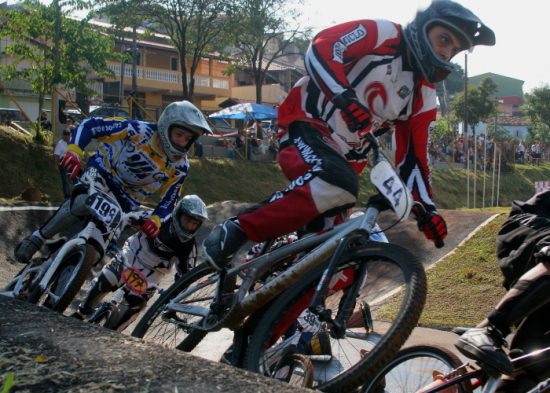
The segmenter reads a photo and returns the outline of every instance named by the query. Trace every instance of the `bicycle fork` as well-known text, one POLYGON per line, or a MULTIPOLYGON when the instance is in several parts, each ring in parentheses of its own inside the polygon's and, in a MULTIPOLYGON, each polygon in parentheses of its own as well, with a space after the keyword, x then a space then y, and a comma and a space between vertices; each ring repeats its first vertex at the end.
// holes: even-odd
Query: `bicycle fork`
POLYGON ((336 318, 331 318, 332 311, 326 308, 325 300, 330 290, 329 284, 331 279, 336 271, 338 263, 344 252, 352 242, 364 239, 367 232, 359 229, 358 231, 340 240, 340 241, 333 255, 318 284, 309 308, 310 311, 318 317, 320 321, 328 323, 331 329, 331 332, 334 337, 340 339, 345 336, 346 326, 346 322, 351 315, 354 309, 359 291, 364 281, 367 270, 365 264, 361 264, 359 270, 355 276, 353 282, 350 287, 344 289, 344 293, 338 307, 336 318))

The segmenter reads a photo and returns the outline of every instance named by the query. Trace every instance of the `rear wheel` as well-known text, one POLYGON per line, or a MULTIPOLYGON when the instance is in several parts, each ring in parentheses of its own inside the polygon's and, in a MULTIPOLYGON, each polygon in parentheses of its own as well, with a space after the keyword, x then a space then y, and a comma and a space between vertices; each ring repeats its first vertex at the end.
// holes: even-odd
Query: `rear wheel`
POLYGON ((85 244, 76 247, 68 252, 65 256, 59 267, 50 280, 43 291, 39 288, 35 288, 29 298, 30 302, 43 305, 55 311, 62 313, 70 304, 78 292, 85 281, 95 261, 94 258, 95 253, 91 246, 85 244))
MULTIPOLYGON (((407 339, 419 318, 426 297, 426 279, 422 265, 407 251, 394 245, 370 242, 367 247, 348 251, 343 255, 333 279, 348 280, 350 272, 355 273, 366 267, 366 276, 353 305, 353 309, 346 321, 346 331, 337 339, 326 323, 321 323, 318 330, 308 342, 304 342, 300 319, 312 318, 307 309, 322 273, 323 265, 281 295, 266 312, 254 331, 245 356, 244 365, 246 369, 272 377, 276 375, 281 358, 294 346, 297 352, 308 355, 314 364, 314 388, 330 392, 350 391, 366 382, 387 362, 391 359, 407 339)), ((340 311, 341 300, 346 296, 346 286, 327 295, 325 302, 333 319, 340 311)))
POLYGON ((202 265, 195 268, 184 275, 171 286, 163 292, 143 316, 132 333, 132 336, 137 337, 172 348, 176 348, 185 351, 190 351, 207 335, 206 331, 188 327, 198 321, 203 317, 179 313, 174 310, 178 304, 187 305, 196 305, 206 307, 212 302, 218 281, 217 275, 212 268, 206 265, 202 265), (171 302, 184 291, 188 294, 179 302, 171 302), (167 308, 172 303, 175 307, 167 308))
MULTIPOLYGON (((438 375, 445 375, 458 368, 462 365, 461 360, 452 352, 445 348, 429 345, 416 345, 403 349, 370 380, 361 389, 362 393, 410 392, 415 392, 428 385, 433 382, 438 375)), ((454 391, 464 393, 472 391, 470 384, 467 381, 455 386, 454 391)))

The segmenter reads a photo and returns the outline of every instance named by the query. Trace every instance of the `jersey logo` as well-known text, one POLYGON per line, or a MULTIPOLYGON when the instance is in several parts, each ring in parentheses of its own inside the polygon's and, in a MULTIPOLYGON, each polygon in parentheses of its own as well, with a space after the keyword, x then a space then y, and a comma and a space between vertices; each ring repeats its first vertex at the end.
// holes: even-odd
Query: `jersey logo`
POLYGON ((411 94, 411 90, 405 85, 404 85, 399 89, 398 94, 402 99, 404 99, 409 95, 411 94))
POLYGON ((366 28, 362 25, 360 24, 357 28, 350 32, 340 37, 340 42, 347 47, 348 47, 353 44, 366 37, 367 33, 366 28))
POLYGON ((379 116, 374 109, 374 101, 378 98, 382 100, 383 107, 385 107, 387 103, 387 94, 385 89, 383 85, 379 82, 370 83, 366 88, 364 92, 364 97, 368 107, 373 114, 379 116))
POLYGON ((134 175, 138 179, 143 179, 149 177, 153 173, 155 173, 156 169, 147 159, 140 154, 136 153, 129 156, 125 163, 126 170, 134 175))
POLYGON ((362 39, 367 36, 367 31, 364 26, 360 24, 357 28, 346 34, 340 37, 339 41, 335 42, 332 49, 333 55, 332 60, 343 64, 343 54, 346 48, 362 39))

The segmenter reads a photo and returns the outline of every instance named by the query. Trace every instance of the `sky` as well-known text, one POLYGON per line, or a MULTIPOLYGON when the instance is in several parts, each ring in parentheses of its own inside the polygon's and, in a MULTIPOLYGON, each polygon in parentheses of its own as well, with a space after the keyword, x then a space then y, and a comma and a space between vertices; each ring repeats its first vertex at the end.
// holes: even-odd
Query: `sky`
MULTIPOLYGON (((537 87, 550 83, 550 64, 549 19, 550 3, 546 0, 522 0, 518 1, 502 0, 458 0, 458 2, 473 12, 496 33, 496 45, 492 47, 477 46, 468 56, 468 75, 473 76, 490 72, 525 81, 522 90, 526 93, 537 87)), ((431 2, 424 0, 304 0, 301 24, 310 26, 317 32, 332 25, 358 19, 385 19, 405 25, 413 18, 418 8, 427 6, 431 2)), ((453 60, 464 68, 464 51, 456 56, 453 60)))
MULTIPOLYGON (((550 2, 546 0, 456 0, 468 8, 496 33, 496 45, 492 47, 477 46, 468 56, 468 75, 473 76, 490 72, 525 81, 522 89, 525 93, 544 84, 550 84, 550 59, 549 26, 550 2)), ((418 8, 428 6, 431 0, 303 0, 301 25, 313 27, 313 31, 317 32, 335 24, 358 19, 387 19, 405 25, 414 17, 418 8)), ((457 55, 453 60, 464 68, 464 52, 457 55)), ((40 0, 49 4, 50 0, 40 0)))

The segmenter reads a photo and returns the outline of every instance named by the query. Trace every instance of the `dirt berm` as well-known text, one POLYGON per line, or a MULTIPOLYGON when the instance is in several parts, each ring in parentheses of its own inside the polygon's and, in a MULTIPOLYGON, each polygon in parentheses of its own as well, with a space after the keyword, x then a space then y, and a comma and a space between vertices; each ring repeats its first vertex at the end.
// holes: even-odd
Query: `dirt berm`
MULTIPOLYGON (((234 392, 299 392, 300 390, 257 375, 176 351, 145 343, 137 339, 78 321, 29 304, 0 297, 0 385, 11 371, 15 378, 11 392, 234 392)), ((398 225, 386 231, 390 241, 400 244, 419 256, 425 266, 429 266, 453 249, 474 230, 491 216, 487 213, 456 211, 441 211, 448 224, 449 232, 445 247, 437 249, 423 237, 412 220, 398 225)), ((17 205, 4 205, 0 210, 0 285, 4 286, 20 267, 9 264, 15 244, 51 215, 52 211, 12 210, 17 205)), ((210 224, 201 232, 200 241, 209 227, 248 205, 234 202, 225 202, 209 206, 210 224)), ((392 217, 388 215, 380 219, 382 229, 392 224, 392 217)))

